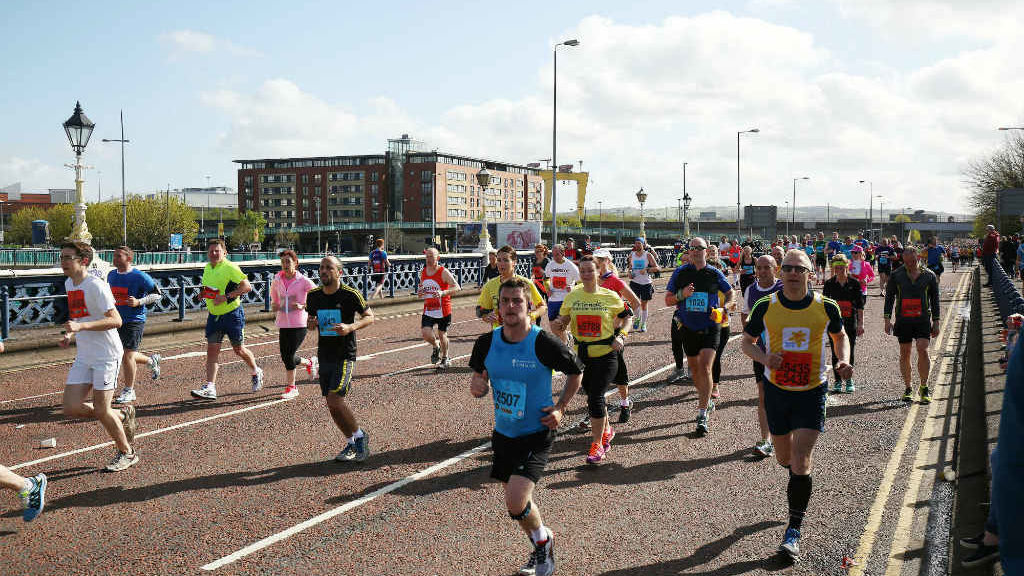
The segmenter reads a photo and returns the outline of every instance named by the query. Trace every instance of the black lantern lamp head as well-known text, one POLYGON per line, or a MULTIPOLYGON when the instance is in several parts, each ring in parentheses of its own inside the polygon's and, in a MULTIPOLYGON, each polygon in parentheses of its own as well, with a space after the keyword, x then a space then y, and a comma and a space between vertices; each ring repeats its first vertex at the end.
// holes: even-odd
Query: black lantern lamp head
POLYGON ((491 176, 486 167, 482 167, 480 171, 476 175, 478 185, 482 188, 485 188, 490 185, 490 180, 491 176))
POLYGON ((86 147, 93 131, 95 124, 85 115, 79 102, 76 102, 76 106, 73 114, 68 120, 63 123, 64 128, 74 152, 80 156, 86 147))
POLYGON ((641 188, 636 194, 636 196, 640 204, 644 204, 646 201, 648 196, 646 192, 645 192, 643 188, 641 188))

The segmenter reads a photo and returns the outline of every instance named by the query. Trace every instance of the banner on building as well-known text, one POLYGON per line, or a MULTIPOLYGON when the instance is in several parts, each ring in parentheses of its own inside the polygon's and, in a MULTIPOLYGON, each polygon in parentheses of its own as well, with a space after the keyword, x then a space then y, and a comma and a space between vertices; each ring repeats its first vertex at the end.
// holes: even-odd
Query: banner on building
POLYGON ((497 223, 497 233, 492 240, 492 244, 497 248, 508 245, 518 250, 532 250, 535 245, 540 242, 541 226, 541 221, 527 221, 523 222, 503 222, 497 223))

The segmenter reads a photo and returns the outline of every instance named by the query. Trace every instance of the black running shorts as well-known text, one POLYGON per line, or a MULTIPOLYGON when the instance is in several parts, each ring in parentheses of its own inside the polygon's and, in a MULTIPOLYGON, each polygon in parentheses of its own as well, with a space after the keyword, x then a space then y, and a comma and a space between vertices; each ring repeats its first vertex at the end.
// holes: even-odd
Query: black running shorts
POLYGON ((786 391, 767 381, 764 384, 764 401, 769 429, 772 435, 785 435, 797 429, 811 429, 824 432, 827 393, 826 386, 822 385, 810 390, 802 391, 786 391))
POLYGON ((519 437, 508 437, 493 430, 492 437, 493 463, 490 476, 502 482, 507 482, 512 475, 522 476, 537 484, 544 469, 548 462, 550 451, 556 436, 556 430, 545 429, 534 433, 519 437))

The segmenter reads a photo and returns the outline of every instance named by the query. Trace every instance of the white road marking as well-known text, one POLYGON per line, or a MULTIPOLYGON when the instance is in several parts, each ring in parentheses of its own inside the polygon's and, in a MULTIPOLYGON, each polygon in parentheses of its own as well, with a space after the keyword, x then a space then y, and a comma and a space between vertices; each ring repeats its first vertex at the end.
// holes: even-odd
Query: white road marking
MULTIPOLYGON (((417 366, 400 370, 390 373, 382 375, 381 377, 388 377, 425 368, 433 367, 436 364, 425 364, 417 366)), ((450 358, 451 361, 454 361, 469 357, 471 354, 466 354, 464 355, 458 356, 450 358)))

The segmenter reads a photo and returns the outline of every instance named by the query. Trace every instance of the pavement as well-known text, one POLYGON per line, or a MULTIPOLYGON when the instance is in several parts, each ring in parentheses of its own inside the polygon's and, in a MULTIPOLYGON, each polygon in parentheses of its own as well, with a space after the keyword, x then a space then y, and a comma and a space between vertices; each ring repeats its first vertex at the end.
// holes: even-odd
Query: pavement
MULTIPOLYGON (((140 369, 137 449, 142 461, 125 473, 100 473, 114 451, 97 422, 63 419, 60 400, 71 352, 40 347, 0 357, 0 461, 24 475, 44 472, 51 478, 46 511, 32 524, 23 524, 16 499, 1 496, 0 545, 7 574, 40 574, 512 574, 527 559, 528 542, 505 513, 500 485, 489 478, 492 403, 470 396, 468 358, 476 337, 489 329, 473 314, 471 298, 457 300, 451 331, 453 368, 439 373, 429 365, 430 348, 420 339, 417 304, 381 308, 377 323, 358 333, 359 358, 349 402, 371 439, 372 457, 360 465, 333 462, 344 441, 326 411, 316 383, 300 372, 299 399, 280 401, 283 373, 273 324, 253 319, 246 339, 268 377, 265 389, 252 394, 247 371, 229 349, 222 351, 217 402, 193 400, 187 392, 203 383, 205 349, 201 328, 145 337, 142 348, 164 354, 163 376, 154 382, 140 369), (39 448, 39 439, 56 438, 56 449, 39 448)), ((960 271, 942 276, 943 331, 932 346, 934 404, 902 403, 896 340, 883 334, 879 292, 873 287, 866 314, 866 331, 857 344, 856 393, 830 397, 827 428, 815 451, 814 492, 804 526, 803 561, 793 566, 775 554, 786 524, 785 471, 773 461, 755 458, 757 394, 749 362, 732 340, 723 358, 722 394, 707 437, 694 436, 695 392, 692 386, 664 383, 673 366, 669 343, 670 316, 659 291, 651 305, 650 331, 630 336, 625 350, 636 408, 629 424, 620 425, 607 462, 596 468, 583 464, 590 438, 571 427, 585 415, 585 398, 576 398, 534 499, 554 534, 559 575, 685 574, 922 574, 940 552, 934 531, 944 508, 952 506, 953 485, 940 478, 952 461, 951 437, 960 395, 954 375, 963 340, 971 274, 960 271)), ((299 352, 306 356, 316 348, 311 334, 299 352)), ((733 317, 732 335, 740 333, 739 318, 733 317)))

